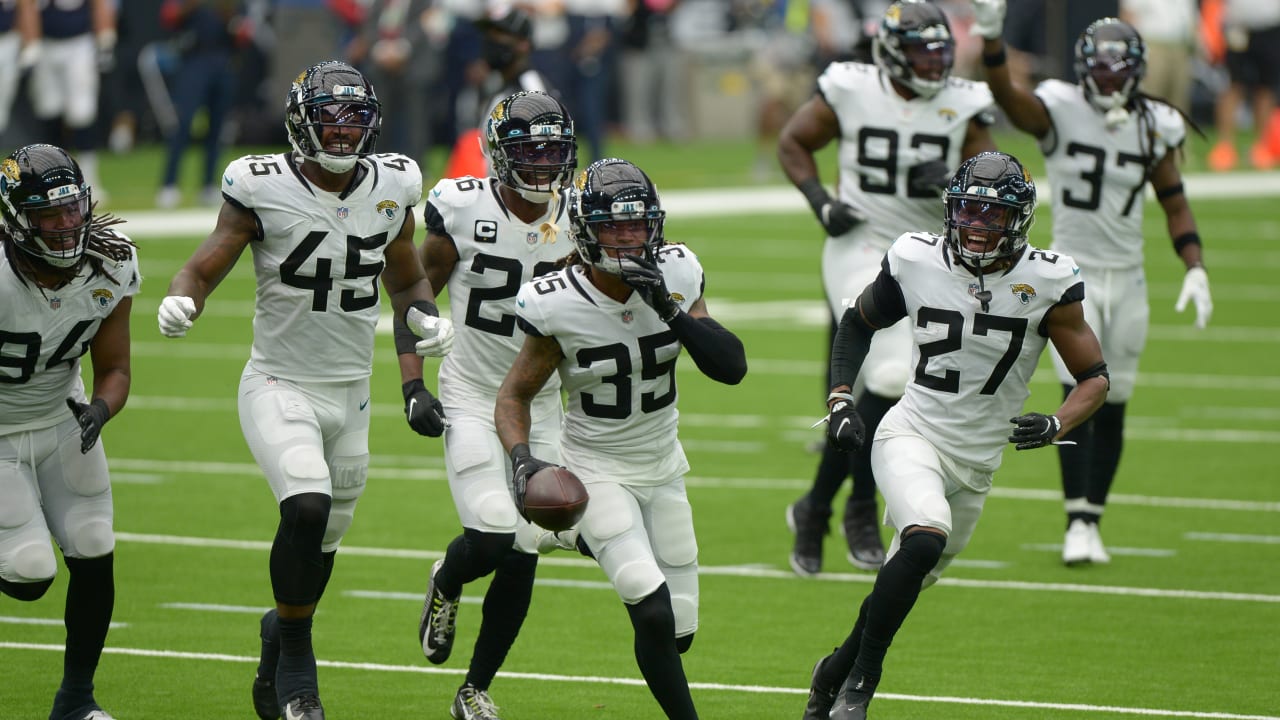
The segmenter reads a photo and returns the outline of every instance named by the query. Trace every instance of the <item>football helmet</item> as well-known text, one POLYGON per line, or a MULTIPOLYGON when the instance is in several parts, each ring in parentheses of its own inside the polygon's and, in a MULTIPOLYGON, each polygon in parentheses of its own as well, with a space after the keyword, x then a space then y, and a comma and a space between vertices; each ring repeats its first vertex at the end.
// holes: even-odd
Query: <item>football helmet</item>
POLYGON ((1146 47, 1138 32, 1130 25, 1115 18, 1104 18, 1095 21, 1086 28, 1076 42, 1074 68, 1086 98, 1097 109, 1102 112, 1127 106, 1135 94, 1146 69, 1146 47))
POLYGON ((286 111, 286 128, 292 146, 302 157, 316 162, 327 171, 334 173, 350 172, 359 159, 374 153, 381 125, 381 107, 372 86, 359 71, 341 61, 326 61, 308 68, 293 81, 288 97, 286 111), (325 128, 339 128, 347 130, 345 134, 330 131, 327 138, 325 128))
POLYGON ((922 0, 899 0, 890 5, 879 25, 873 46, 873 57, 876 63, 888 76, 924 98, 931 98, 943 88, 952 69, 955 55, 955 41, 945 15, 937 6, 922 0))
POLYGON ((1030 176, 1018 160, 1005 153, 993 151, 981 153, 965 161, 953 177, 945 193, 945 222, 947 243, 954 255, 967 266, 976 269, 986 268, 995 263, 1018 255, 1026 246, 1036 207, 1036 188, 1030 176), (987 238, 986 247, 978 251, 971 249, 965 241, 976 235, 978 239, 987 238))
POLYGON ((31 144, 18 149, 0 163, 0 209, 5 223, 18 248, 56 268, 73 268, 81 261, 86 251, 91 230, 92 212, 91 191, 77 162, 62 148, 46 144, 31 144))
POLYGON ((485 124, 485 149, 495 176, 503 183, 531 202, 548 202, 559 189, 568 185, 577 166, 577 145, 574 125, 567 110, 560 101, 541 91, 516 92, 496 104, 485 124))
POLYGON ((615 158, 607 158, 595 162, 579 174, 575 183, 575 192, 569 208, 569 217, 573 238, 579 253, 587 263, 607 273, 621 276, 623 272, 622 258, 628 254, 618 246, 602 244, 598 233, 606 223, 642 220, 646 226, 645 255, 652 259, 663 244, 665 215, 656 187, 642 170, 630 162, 615 158), (607 250, 616 250, 612 256, 607 250))

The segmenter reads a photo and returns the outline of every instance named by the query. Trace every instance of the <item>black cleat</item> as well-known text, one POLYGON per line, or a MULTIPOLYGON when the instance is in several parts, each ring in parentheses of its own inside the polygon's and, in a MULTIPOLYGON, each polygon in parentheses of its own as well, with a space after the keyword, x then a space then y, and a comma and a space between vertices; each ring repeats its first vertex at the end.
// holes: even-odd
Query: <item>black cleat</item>
POLYGON ((868 707, 872 699, 877 682, 869 681, 864 676, 850 676, 841 687, 838 695, 829 716, 830 720, 866 720, 868 707))
POLYGON ((445 561, 441 559, 436 561, 432 568, 419 626, 419 636, 424 656, 433 664, 443 664, 450 655, 456 632, 456 618, 459 598, 447 599, 436 584, 436 576, 445 561))
POLYGON ((261 720, 280 720, 281 713, 274 680, 270 680, 255 676, 252 688, 252 698, 255 711, 261 720))
POLYGON ((789 559, 791 567, 796 574, 803 576, 812 576, 820 572, 822 567, 823 538, 829 530, 828 526, 831 510, 813 508, 805 497, 787 507, 786 518, 788 527, 795 535, 795 542, 789 559))
POLYGON ((322 706, 318 697, 314 695, 307 695, 292 700, 285 705, 283 715, 283 720, 324 720, 325 716, 322 706))
POLYGON ((876 500, 855 500, 850 497, 846 504, 842 525, 842 530, 848 547, 847 558, 852 565, 863 570, 877 571, 885 561, 885 549, 880 533, 876 500))
POLYGON ((818 682, 819 671, 822 666, 831 656, 822 657, 815 665, 812 673, 811 684, 807 705, 802 720, 827 720, 837 697, 837 689, 830 690, 819 687, 818 682))

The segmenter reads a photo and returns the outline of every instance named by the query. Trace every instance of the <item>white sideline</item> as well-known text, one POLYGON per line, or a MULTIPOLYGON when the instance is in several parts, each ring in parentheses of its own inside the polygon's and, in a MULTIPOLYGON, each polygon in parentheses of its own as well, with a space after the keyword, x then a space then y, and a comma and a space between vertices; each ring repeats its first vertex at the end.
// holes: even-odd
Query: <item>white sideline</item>
MULTIPOLYGON (((662 204, 670 215, 683 218, 723 216, 733 214, 774 214, 807 211, 808 207, 802 195, 789 184, 758 187, 723 188, 699 190, 673 190, 662 192, 662 204)), ((214 226, 218 210, 211 208, 164 211, 122 211, 122 216, 128 223, 121 229, 131 237, 142 238, 188 237, 208 233, 214 226)), ((1280 173, 1224 173, 1220 174, 1189 174, 1182 179, 1190 198, 1271 197, 1280 195, 1280 173)), ((1048 197, 1050 189, 1042 179, 1037 185, 1040 197, 1048 197)))
MULTIPOLYGON (((1280 720, 1278 716, 1096 705, 1077 703, 1058 703, 971 697, 913 695, 893 693, 877 693, 876 700, 1056 710, 1079 712, 1219 720, 1280 720)), ((256 664, 260 658, 213 653, 198 653, 109 646, 103 650, 105 654, 141 657, 249 664, 256 664)), ((464 676, 467 670, 423 666, 349 662, 316 659, 318 667, 362 671, 464 676)), ((645 687, 643 679, 615 677, 564 675, 499 671, 498 677, 522 680, 645 687)), ((690 688, 695 690, 741 692, 759 694, 806 695, 809 689, 768 686, 689 682, 690 688)), ((58 652, 65 651, 62 645, 9 642, 0 642, 0 649, 58 652)))

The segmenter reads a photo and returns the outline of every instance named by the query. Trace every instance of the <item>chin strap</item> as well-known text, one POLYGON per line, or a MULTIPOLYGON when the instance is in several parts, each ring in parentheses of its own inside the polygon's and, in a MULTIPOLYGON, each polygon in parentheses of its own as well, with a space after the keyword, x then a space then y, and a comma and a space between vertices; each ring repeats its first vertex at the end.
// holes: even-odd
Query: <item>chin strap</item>
POLYGON ((979 290, 975 293, 975 297, 979 300, 981 304, 983 312, 988 312, 990 303, 993 297, 993 293, 985 288, 985 273, 981 267, 978 272, 979 290))

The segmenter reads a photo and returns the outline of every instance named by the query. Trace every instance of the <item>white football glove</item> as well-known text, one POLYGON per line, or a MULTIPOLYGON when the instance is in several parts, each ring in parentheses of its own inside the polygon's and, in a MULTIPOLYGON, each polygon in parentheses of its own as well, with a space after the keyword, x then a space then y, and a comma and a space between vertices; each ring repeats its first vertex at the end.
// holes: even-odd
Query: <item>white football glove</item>
POLYGON ((972 0, 974 20, 970 30, 971 34, 987 39, 998 39, 1002 37, 1006 10, 1006 0, 972 0))
POLYGON ((158 314, 158 321, 160 332, 167 337, 177 338, 185 336, 187 330, 191 328, 193 323, 192 317, 196 311, 196 306, 192 298, 183 296, 166 296, 160 304, 158 314))
POLYGON ((1185 275, 1183 284, 1175 305, 1175 310, 1180 313, 1184 311, 1189 301, 1194 303, 1196 311, 1195 326, 1203 330, 1207 325, 1212 314, 1213 307, 1207 273, 1203 267, 1197 266, 1187 270, 1185 275))
POLYGON ((449 354, 453 343, 454 331, 452 322, 448 319, 429 315, 416 308, 411 307, 407 313, 406 318, 409 328, 422 339, 415 344, 415 350, 418 355, 425 357, 443 357, 449 354))

